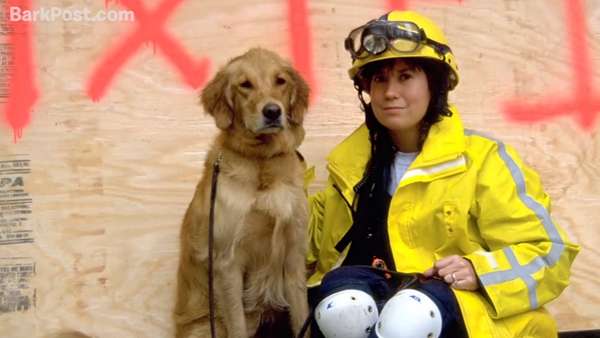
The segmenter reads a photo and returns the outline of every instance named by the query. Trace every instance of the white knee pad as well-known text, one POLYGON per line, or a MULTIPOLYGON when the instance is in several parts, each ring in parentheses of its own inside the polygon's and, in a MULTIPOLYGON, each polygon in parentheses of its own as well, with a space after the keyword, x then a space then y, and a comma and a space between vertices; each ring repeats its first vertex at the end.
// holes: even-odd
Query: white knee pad
POLYGON ((420 291, 412 289, 405 289, 400 291, 391 298, 388 301, 383 308, 375 329, 378 338, 439 338, 442 328, 442 318, 440 310, 432 299, 424 293, 420 291))
POLYGON ((370 295, 363 291, 354 289, 347 289, 332 294, 322 300, 315 309, 315 319, 321 331, 326 338, 367 338, 378 318, 378 310, 375 301, 370 295))

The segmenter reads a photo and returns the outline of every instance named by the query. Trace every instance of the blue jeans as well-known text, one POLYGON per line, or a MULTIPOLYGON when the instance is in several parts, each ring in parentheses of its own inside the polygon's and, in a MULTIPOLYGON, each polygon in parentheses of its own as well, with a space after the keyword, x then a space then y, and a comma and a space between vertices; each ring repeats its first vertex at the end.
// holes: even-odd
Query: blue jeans
MULTIPOLYGON (((391 298, 408 279, 397 276, 385 276, 385 272, 368 266, 342 266, 327 273, 324 277, 320 287, 309 289, 309 303, 312 309, 324 298, 336 292, 347 289, 358 289, 367 293, 374 299, 380 312, 390 296, 391 298)), ((440 338, 467 338, 462 315, 453 293, 447 284, 437 279, 431 279, 423 281, 419 281, 408 288, 416 289, 428 295, 437 305, 442 315, 442 330, 440 338)), ((323 336, 318 329, 316 322, 312 321, 311 338, 322 338, 323 336)), ((370 337, 376 338, 374 331, 370 337)))

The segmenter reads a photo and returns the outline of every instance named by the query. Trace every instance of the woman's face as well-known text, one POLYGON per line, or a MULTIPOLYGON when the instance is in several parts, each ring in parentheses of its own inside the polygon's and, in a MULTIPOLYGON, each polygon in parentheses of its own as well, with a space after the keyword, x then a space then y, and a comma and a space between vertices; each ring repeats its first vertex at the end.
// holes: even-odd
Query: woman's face
POLYGON ((397 59, 390 67, 384 67, 374 73, 371 79, 369 89, 369 94, 371 101, 371 106, 375 116, 382 125, 392 132, 418 131, 420 122, 426 114, 430 100, 430 94, 427 77, 423 70, 407 63, 401 59, 397 59))

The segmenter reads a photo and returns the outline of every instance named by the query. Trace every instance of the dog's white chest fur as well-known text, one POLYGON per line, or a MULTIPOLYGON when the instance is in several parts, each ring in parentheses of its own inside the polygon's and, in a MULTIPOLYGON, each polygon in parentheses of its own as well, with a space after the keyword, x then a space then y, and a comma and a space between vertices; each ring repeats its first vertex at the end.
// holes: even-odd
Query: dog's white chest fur
POLYGON ((226 168, 223 172, 219 181, 220 189, 227 191, 234 191, 236 194, 218 195, 217 205, 227 210, 227 214, 221 215, 227 218, 219 222, 221 226, 230 227, 236 227, 235 232, 243 230, 236 228, 243 227, 242 220, 252 212, 262 212, 276 219, 289 220, 293 214, 293 208, 303 201, 298 201, 298 193, 302 189, 300 180, 284 181, 278 178, 264 177, 269 175, 256 166, 237 166, 226 168))
POLYGON ((232 166, 224 169, 219 180, 219 188, 228 191, 235 191, 235 194, 218 195, 215 207, 221 208, 227 212, 217 214, 215 221, 215 234, 216 242, 227 250, 217 250, 224 255, 218 258, 220 264, 237 264, 245 271, 244 290, 244 303, 247 310, 262 305, 277 307, 287 307, 283 288, 285 275, 284 266, 288 250, 281 243, 304 242, 304 228, 298 221, 303 222, 305 218, 300 216, 297 222, 293 218, 306 212, 306 201, 302 198, 303 194, 300 170, 296 170, 295 179, 285 181, 280 179, 281 175, 270 175, 268 171, 277 170, 277 163, 272 163, 270 169, 259 166, 232 166))

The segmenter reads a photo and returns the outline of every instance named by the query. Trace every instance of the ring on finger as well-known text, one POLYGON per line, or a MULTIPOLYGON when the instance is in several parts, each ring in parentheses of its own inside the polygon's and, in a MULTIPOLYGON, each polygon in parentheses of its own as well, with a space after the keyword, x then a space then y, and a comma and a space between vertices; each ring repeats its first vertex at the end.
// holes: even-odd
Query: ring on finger
POLYGON ((451 275, 453 282, 454 283, 458 282, 458 280, 455 274, 457 273, 453 272, 451 275))

